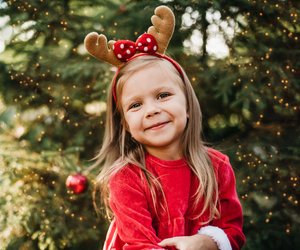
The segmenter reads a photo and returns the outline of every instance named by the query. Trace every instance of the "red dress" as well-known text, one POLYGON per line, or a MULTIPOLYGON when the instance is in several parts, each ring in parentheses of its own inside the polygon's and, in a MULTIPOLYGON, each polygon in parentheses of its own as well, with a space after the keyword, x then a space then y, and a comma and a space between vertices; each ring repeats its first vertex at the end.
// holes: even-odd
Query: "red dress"
POLYGON ((197 209, 191 210, 192 204, 192 195, 196 190, 199 182, 184 159, 170 161, 162 160, 146 153, 146 167, 154 176, 158 177, 164 192, 168 206, 169 214, 158 210, 159 218, 157 218, 154 208, 155 208, 145 176, 141 169, 134 165, 128 164, 112 177, 109 183, 110 195, 110 206, 115 216, 108 231, 104 247, 105 250, 116 250, 127 249, 125 250, 164 249, 157 244, 164 239, 177 236, 188 236, 196 234, 201 227, 209 225, 218 227, 224 231, 228 238, 231 246, 233 250, 240 249, 246 240, 242 230, 243 219, 241 206, 236 192, 235 179, 234 173, 227 156, 213 149, 209 149, 209 154, 216 172, 219 189, 220 209, 221 214, 220 218, 212 221, 209 224, 201 225, 207 218, 207 213, 197 219, 192 218, 195 211, 201 211, 202 203, 197 204, 197 209))

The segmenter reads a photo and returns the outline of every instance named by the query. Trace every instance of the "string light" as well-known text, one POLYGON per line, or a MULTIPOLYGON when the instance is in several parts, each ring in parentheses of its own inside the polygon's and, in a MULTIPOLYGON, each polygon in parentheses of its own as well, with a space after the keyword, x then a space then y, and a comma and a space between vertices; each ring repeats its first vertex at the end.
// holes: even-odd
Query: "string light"
MULTIPOLYGON (((291 83, 288 82, 289 76, 284 76, 285 79, 272 78, 269 76, 273 76, 277 73, 272 69, 272 71, 261 66, 258 62, 253 60, 252 62, 242 63, 238 64, 238 68, 246 71, 250 70, 254 72, 248 79, 240 78, 233 82, 233 86, 241 86, 250 92, 252 86, 256 84, 258 79, 255 74, 259 72, 263 72, 264 76, 270 77, 264 84, 260 82, 262 89, 265 85, 273 93, 272 97, 275 105, 280 105, 285 108, 297 111, 298 109, 295 103, 289 102, 289 100, 281 91, 283 90, 288 93, 291 83), (279 91, 278 86, 281 85, 279 91)), ((259 171, 262 167, 266 167, 267 165, 253 154, 246 152, 248 153, 243 154, 244 146, 240 145, 238 146, 239 150, 235 153, 239 162, 246 162, 246 167, 252 170, 259 171)), ((33 79, 26 79, 20 78, 20 75, 13 75, 10 72, 10 80, 18 79, 20 84, 23 87, 33 86, 46 88, 47 91, 57 91, 55 84, 47 86, 44 82, 44 80, 40 80, 40 84, 33 79)), ((266 181, 263 176, 256 177, 256 173, 252 173, 241 180, 242 185, 252 185, 255 191, 257 187, 260 188, 260 184, 266 181)), ((69 119, 64 120, 68 113, 63 114, 56 111, 55 115, 60 119, 68 124, 71 124, 78 128, 79 123, 69 119)), ((258 58, 261 58, 262 64, 271 59, 272 55, 273 49, 269 47, 268 52, 260 54, 258 58)), ((62 76, 58 73, 54 74, 49 68, 47 73, 43 71, 41 75, 45 80, 52 77, 52 75, 58 79, 54 81, 59 81, 62 76)), ((264 111, 259 110, 260 114, 258 115, 256 123, 257 126, 264 126, 264 118, 269 118, 267 112, 266 115, 260 113, 264 111)), ((295 205, 298 205, 298 201, 286 192, 281 195, 286 198, 295 205)), ((42 55, 34 66, 36 68, 41 68, 45 71, 43 63, 45 63, 42 55)), ((293 65, 285 65, 281 68, 289 73, 295 73, 295 69, 293 69, 293 65)), ((297 42, 298 38, 289 30, 282 30, 291 39, 297 42)), ((67 30, 68 24, 66 20, 60 20, 60 30, 67 30)), ((298 179, 295 177, 290 177, 290 185, 297 188, 298 179)), ((72 96, 66 95, 62 97, 65 106, 68 106, 72 96)), ((264 102, 263 96, 257 98, 256 96, 252 99, 255 103, 259 104, 264 102)), ((78 216, 70 211, 65 212, 81 221, 84 220, 82 216, 78 216)), ((59 40, 58 44, 62 44, 61 38, 58 33, 52 38, 54 42, 59 40)), ((268 212, 269 217, 265 218, 265 223, 270 223, 271 221, 272 212, 268 212)), ((276 167, 273 171, 277 174, 275 178, 279 178, 280 167, 276 167)), ((91 82, 91 83, 85 86, 86 90, 91 90, 95 84, 91 82)), ((27 2, 21 9, 25 11, 28 8, 33 8, 27 2)), ((283 131, 277 129, 271 133, 277 133, 277 136, 281 136, 283 131)), ((248 199, 252 195, 245 193, 242 197, 243 200, 248 199)), ((297 16, 294 12, 290 16, 295 23, 297 16)), ((277 179, 276 183, 281 184, 286 184, 285 180, 277 179)), ((14 99, 17 103, 24 97, 21 95, 14 99)), ((287 234, 290 233, 290 226, 288 225, 284 229, 287 234)), ((267 37, 271 36, 269 32, 265 32, 260 35, 267 37)), ((247 30, 242 32, 242 35, 246 36, 250 32, 247 30)), ((34 93, 31 97, 33 100, 36 99, 38 94, 34 93)), ((56 28, 48 23, 47 28, 55 29, 56 28)), ((269 200, 271 196, 269 193, 265 198, 265 200, 269 200)), ((58 99, 54 98, 49 100, 49 104, 58 99)), ((76 84, 71 84, 73 89, 77 88, 76 84)), ((255 220, 251 219, 250 223, 255 225, 255 220)), ((51 16, 51 12, 44 13, 49 17, 51 16)), ((252 13, 248 12, 246 16, 251 17, 252 13)), ((263 17, 264 13, 260 11, 259 16, 263 17)), ((93 136, 93 132, 91 129, 88 134, 93 136)), ((85 61, 91 60, 89 56, 85 58, 85 61)), ((281 8, 279 4, 275 4, 276 8, 281 8)), ((76 53, 76 48, 72 48, 72 52, 76 53)), ((196 81, 196 77, 192 77, 192 82, 196 81)), ((60 147, 57 152, 61 152, 63 151, 60 147)), ((42 120, 43 116, 39 116, 38 119, 42 120)), ((64 212, 62 205, 59 209, 64 212)), ((100 19, 104 19, 104 15, 101 15, 100 19)), ((277 16, 277 20, 281 20, 281 17, 277 16)), ((269 155, 268 158, 273 158, 273 155, 269 155)), ((104 123, 101 119, 100 124, 103 125, 104 123)), ((74 201, 74 196, 69 199, 74 201)), ((113 26, 119 26, 116 22, 113 26)), ((134 35, 138 35, 138 32, 134 32, 134 35)), ((106 94, 105 90, 103 90, 102 94, 106 94)), ((27 74, 22 73, 22 77, 27 74)), ((41 137, 46 133, 41 133, 41 137)), ((96 230, 96 225, 92 227, 96 230)), ((75 14, 72 10, 70 13, 75 14)), ((21 24, 19 20, 17 24, 21 24)), ((78 89, 81 87, 78 84, 78 89)), ((54 186, 55 181, 52 182, 54 186)), ((36 7, 34 10, 37 11, 36 7)))

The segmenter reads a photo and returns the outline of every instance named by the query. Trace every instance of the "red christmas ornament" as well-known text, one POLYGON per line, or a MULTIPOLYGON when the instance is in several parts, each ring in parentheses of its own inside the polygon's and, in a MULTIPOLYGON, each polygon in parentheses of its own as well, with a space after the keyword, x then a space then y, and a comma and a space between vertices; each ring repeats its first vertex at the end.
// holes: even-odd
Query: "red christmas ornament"
POLYGON ((88 180, 87 180, 86 176, 83 175, 79 173, 71 175, 69 175, 66 180, 66 184, 67 188, 71 190, 76 194, 80 194, 84 192, 87 188, 88 184, 88 180))

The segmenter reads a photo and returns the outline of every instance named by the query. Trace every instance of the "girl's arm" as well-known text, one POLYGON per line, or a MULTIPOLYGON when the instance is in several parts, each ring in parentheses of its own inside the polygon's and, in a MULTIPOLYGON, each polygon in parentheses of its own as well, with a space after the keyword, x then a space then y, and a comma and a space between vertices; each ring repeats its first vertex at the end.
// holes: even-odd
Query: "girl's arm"
POLYGON ((186 249, 200 250, 205 249, 211 249, 228 250, 237 250, 241 249, 245 242, 245 237, 242 230, 243 221, 242 208, 236 192, 236 185, 234 173, 228 157, 217 151, 213 150, 211 154, 212 158, 212 162, 216 170, 219 189, 220 211, 220 218, 214 220, 207 226, 201 227, 197 235, 182 237, 176 237, 163 240, 160 244, 162 246, 174 246, 181 250, 186 249), (202 237, 206 235, 206 239, 202 237), (215 244, 211 244, 213 240, 215 244))
POLYGON ((201 227, 197 234, 209 236, 214 240, 217 245, 219 250, 237 250, 241 249, 245 242, 245 237, 242 230, 243 222, 243 218, 242 209, 236 190, 236 182, 234 172, 227 156, 215 150, 211 149, 209 151, 211 157, 212 163, 216 171, 219 193, 219 206, 220 218, 214 220, 207 226, 201 227))
POLYGON ((160 246, 165 247, 169 246, 173 246, 177 249, 182 250, 215 250, 219 249, 215 241, 209 236, 198 234, 191 236, 183 236, 170 238, 166 239, 159 243, 160 246))
MULTIPOLYGON (((217 165, 217 177, 219 190, 220 210, 220 218, 212 221, 208 227, 201 228, 199 231, 200 235, 201 233, 212 236, 217 243, 218 243, 219 249, 230 249, 229 242, 232 249, 237 250, 241 249, 245 242, 245 237, 242 230, 243 222, 243 218, 242 209, 236 190, 236 182, 234 172, 227 156, 217 152, 219 158, 223 158, 217 165), (226 242, 226 235, 229 241, 226 242), (226 234, 221 234, 224 232, 226 234)), ((213 162, 214 165, 214 159, 213 162)))
POLYGON ((110 188, 110 206, 114 214, 118 237, 125 243, 123 249, 131 250, 152 249, 159 250, 164 249, 157 244, 161 241, 156 235, 156 233, 152 226, 152 218, 148 208, 148 206, 143 187, 143 183, 140 179, 139 174, 134 170, 138 171, 137 168, 126 167, 112 177, 109 184, 110 188))

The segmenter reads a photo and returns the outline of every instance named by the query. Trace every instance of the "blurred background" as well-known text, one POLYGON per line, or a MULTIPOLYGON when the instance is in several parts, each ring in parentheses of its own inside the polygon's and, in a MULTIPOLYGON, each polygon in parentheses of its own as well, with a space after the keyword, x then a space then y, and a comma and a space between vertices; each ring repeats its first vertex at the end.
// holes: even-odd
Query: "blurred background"
POLYGON ((156 6, 164 4, 172 8, 176 17, 176 28, 167 53, 180 62, 187 72, 197 94, 203 112, 204 128, 204 139, 211 145, 229 155, 237 177, 237 188, 243 206, 245 223, 244 230, 247 237, 247 243, 244 249, 300 249, 299 181, 300 165, 300 128, 299 124, 300 94, 300 0, 194 0, 190 1, 170 0, 152 1, 122 0, 50 0, 0 0, 0 212, 0 249, 73 249, 101 249, 107 229, 107 220, 94 212, 91 195, 94 180, 100 169, 88 169, 100 147, 104 129, 106 105, 106 90, 116 69, 89 56, 83 46, 84 36, 92 31, 105 34, 110 39, 135 39, 151 25, 150 19, 156 6), (88 178, 87 190, 76 193, 66 188, 66 178, 76 172, 88 178))

